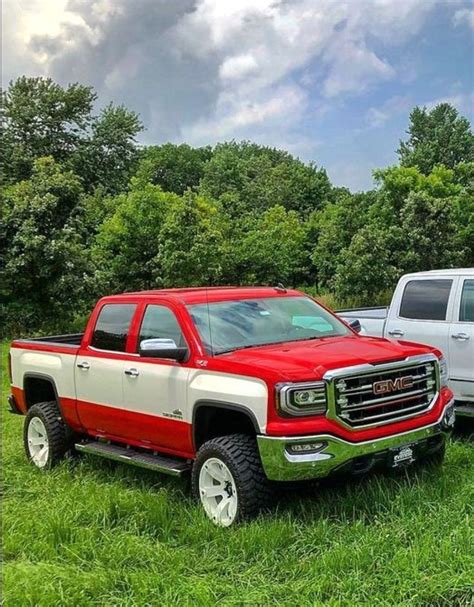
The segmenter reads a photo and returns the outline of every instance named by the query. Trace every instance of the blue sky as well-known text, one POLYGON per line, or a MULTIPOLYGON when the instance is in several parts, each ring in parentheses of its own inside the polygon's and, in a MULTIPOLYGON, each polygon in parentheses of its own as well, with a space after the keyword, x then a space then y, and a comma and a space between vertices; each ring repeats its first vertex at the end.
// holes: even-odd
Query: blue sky
POLYGON ((62 84, 75 81, 93 85, 99 94, 99 104, 122 103, 140 113, 146 128, 141 138, 142 143, 185 142, 198 146, 231 139, 249 139, 288 150, 306 161, 313 161, 326 168, 333 182, 357 190, 372 187, 372 169, 396 162, 396 148, 408 125, 408 115, 413 106, 449 101, 472 120, 474 101, 474 3, 459 0, 133 0, 3 0, 3 84, 20 75, 49 75, 62 84))
POLYGON ((397 67, 397 77, 372 87, 362 94, 345 99, 317 121, 307 120, 308 131, 325 143, 319 149, 318 162, 330 168, 332 180, 348 183, 355 189, 371 187, 370 169, 397 162, 396 149, 407 128, 410 110, 416 105, 426 105, 430 107, 441 101, 452 102, 472 123, 474 116, 474 58, 473 27, 465 23, 456 27, 452 22, 452 12, 448 6, 442 6, 431 14, 417 36, 402 47, 386 49, 384 54, 390 64, 397 67))

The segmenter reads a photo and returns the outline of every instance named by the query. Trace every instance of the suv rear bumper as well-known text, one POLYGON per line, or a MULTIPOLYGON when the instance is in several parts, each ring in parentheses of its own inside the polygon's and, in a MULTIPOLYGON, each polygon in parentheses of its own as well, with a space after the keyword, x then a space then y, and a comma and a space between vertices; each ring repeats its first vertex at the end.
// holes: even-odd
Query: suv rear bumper
POLYGON ((260 435, 257 438, 262 464, 267 477, 271 480, 280 481, 290 481, 305 480, 325 477, 340 469, 351 468, 357 471, 357 465, 351 467, 351 462, 365 464, 359 467, 363 472, 369 469, 378 461, 387 460, 390 450, 407 445, 411 445, 425 453, 441 448, 454 423, 454 401, 450 401, 444 408, 440 417, 436 423, 410 431, 370 441, 354 443, 326 434, 307 436, 275 437, 260 435))

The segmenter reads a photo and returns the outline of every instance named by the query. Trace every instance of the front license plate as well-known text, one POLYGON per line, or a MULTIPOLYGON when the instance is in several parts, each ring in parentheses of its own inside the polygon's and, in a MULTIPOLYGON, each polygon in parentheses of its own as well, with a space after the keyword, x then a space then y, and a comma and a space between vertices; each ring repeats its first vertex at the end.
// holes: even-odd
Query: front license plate
POLYGON ((389 455, 389 465, 394 468, 405 466, 410 464, 415 461, 415 452, 414 445, 405 445, 390 450, 389 455))

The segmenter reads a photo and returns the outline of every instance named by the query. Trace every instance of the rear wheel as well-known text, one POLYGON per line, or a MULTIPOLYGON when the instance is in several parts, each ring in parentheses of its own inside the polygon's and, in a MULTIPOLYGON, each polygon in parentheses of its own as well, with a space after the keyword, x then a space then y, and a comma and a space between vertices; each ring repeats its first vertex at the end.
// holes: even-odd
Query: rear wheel
POLYGON ((29 410, 25 420, 24 431, 24 445, 27 457, 31 463, 41 469, 49 469, 56 465, 64 456, 69 447, 67 437, 66 426, 62 419, 56 403, 53 401, 33 405, 29 410))
POLYGON ((271 489, 262 467, 255 438, 247 435, 237 434, 213 439, 203 444, 199 450, 193 467, 192 476, 193 493, 199 498, 208 517, 218 526, 228 527, 236 522, 251 518, 268 505, 271 495, 271 489))

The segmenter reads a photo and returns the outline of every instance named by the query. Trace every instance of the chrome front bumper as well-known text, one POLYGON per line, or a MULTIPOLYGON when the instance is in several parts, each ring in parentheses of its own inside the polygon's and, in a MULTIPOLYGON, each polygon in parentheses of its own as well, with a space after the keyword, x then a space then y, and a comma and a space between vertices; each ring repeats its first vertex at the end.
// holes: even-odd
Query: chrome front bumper
POLYGON ((323 435, 276 437, 261 435, 257 436, 258 445, 263 466, 266 475, 270 480, 281 481, 292 481, 312 479, 325 477, 353 462, 357 462, 359 457, 363 468, 364 460, 370 464, 370 460, 383 459, 383 454, 394 448, 419 443, 420 445, 437 439, 445 440, 454 424, 454 402, 450 401, 445 407, 442 414, 436 423, 414 430, 365 442, 352 443, 332 435, 323 435), (306 447, 314 447, 309 452, 295 451, 306 447))

